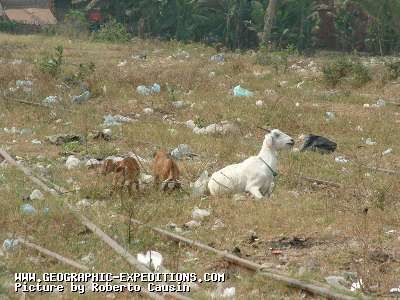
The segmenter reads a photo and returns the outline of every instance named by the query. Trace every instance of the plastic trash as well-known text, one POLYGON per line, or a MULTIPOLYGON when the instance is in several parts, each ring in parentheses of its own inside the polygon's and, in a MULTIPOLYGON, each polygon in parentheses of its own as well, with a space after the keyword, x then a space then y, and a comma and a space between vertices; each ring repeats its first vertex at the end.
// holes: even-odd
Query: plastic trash
POLYGON ((126 65, 127 64, 127 60, 126 60, 119 62, 117 66, 120 67, 122 67, 126 65))
POLYGON ((162 265, 163 259, 162 255, 158 252, 154 251, 147 251, 146 255, 141 253, 137 254, 137 260, 144 265, 150 268, 153 268, 155 272, 156 271, 159 271, 162 265))
POLYGON ((81 104, 88 101, 90 99, 91 95, 92 94, 88 91, 86 91, 80 95, 76 96, 73 96, 72 98, 72 102, 76 104, 81 104))
POLYGON ((29 197, 30 200, 40 200, 44 198, 44 197, 43 193, 39 190, 35 189, 37 190, 32 191, 32 192, 29 197))
POLYGON ((146 108, 142 110, 144 111, 143 112, 146 114, 151 114, 155 111, 151 108, 146 108))
POLYGON ((187 106, 187 103, 181 100, 176 101, 172 102, 172 106, 177 109, 183 108, 187 106))
POLYGON ((184 158, 187 157, 191 157, 193 156, 192 151, 189 145, 185 144, 181 144, 176 148, 171 151, 171 156, 174 158, 179 160, 184 158))
POLYGON ((45 105, 49 105, 54 104, 58 102, 58 97, 56 96, 49 96, 47 97, 41 102, 45 105))
POLYGON ((224 54, 220 53, 215 55, 214 55, 210 57, 210 60, 216 62, 224 62, 224 58, 225 60, 224 54))
POLYGON ((136 90, 137 90, 137 92, 141 95, 146 96, 150 95, 151 90, 145 86, 143 85, 139 85, 136 90))
POLYGON ((153 182, 154 180, 152 175, 141 173, 140 176, 140 181, 145 184, 149 184, 153 182))
POLYGON ((392 153, 393 151, 393 149, 391 148, 388 149, 382 152, 383 157, 384 156, 392 153))
POLYGON ((16 80, 16 87, 19 88, 17 89, 22 88, 23 91, 28 93, 32 91, 33 83, 32 81, 28 80, 16 80))
POLYGON ((262 107, 264 104, 265 103, 261 100, 259 100, 256 102, 256 106, 258 107, 262 107))
POLYGON ((43 143, 39 140, 37 139, 36 139, 35 139, 31 141, 32 144, 39 145, 43 143))
POLYGON ((241 87, 239 84, 238 86, 234 87, 233 92, 234 96, 239 97, 251 97, 255 94, 254 93, 241 87))
POLYGON ((335 158, 335 161, 338 163, 345 164, 349 162, 349 160, 342 156, 339 156, 335 158))
POLYGON ((43 209, 43 213, 47 215, 50 211, 51 210, 47 207, 46 207, 44 208, 43 209))
POLYGON ((30 204, 22 204, 20 208, 22 213, 28 215, 32 215, 36 213, 36 209, 30 204))
POLYGON ((52 144, 58 145, 62 145, 68 143, 74 142, 78 142, 81 144, 82 144, 86 141, 85 140, 84 136, 80 135, 70 134, 55 134, 57 135, 48 136, 46 137, 48 141, 52 144))
POLYGON ((335 117, 335 113, 333 112, 326 112, 325 115, 325 119, 328 121, 333 120, 335 117))
POLYGON ((68 157, 66 162, 66 166, 68 170, 70 170, 79 166, 80 162, 79 159, 72 155, 68 157))
POLYGON ((304 143, 300 150, 301 151, 317 151, 322 154, 324 154, 331 153, 335 151, 337 147, 337 144, 329 139, 324 137, 311 134, 307 135, 304 139, 304 143))
POLYGON ((201 226, 201 223, 200 222, 195 220, 192 220, 184 224, 184 227, 189 229, 199 227, 201 226))
POLYGON ((161 92, 161 86, 159 84, 155 83, 154 83, 151 88, 151 92, 154 94, 157 94, 161 92))
POLYGON ((236 290, 235 287, 228 287, 230 288, 225 288, 223 292, 222 293, 221 297, 227 299, 225 298, 231 299, 235 297, 236 290))
POLYGON ((367 145, 376 145, 376 142, 371 139, 372 138, 367 138, 365 142, 367 145))
POLYGON ((8 251, 10 251, 16 249, 19 245, 20 244, 19 240, 15 239, 16 240, 10 239, 6 239, 5 241, 4 239, 3 246, 3 250, 8 251))
POLYGON ((352 283, 350 290, 354 292, 361 289, 363 285, 363 283, 362 279, 360 279, 357 281, 352 283))
POLYGON ((92 158, 93 159, 89 159, 86 163, 86 167, 91 168, 95 168, 97 166, 101 165, 101 162, 99 160, 92 158))
POLYGON ((201 220, 209 216, 210 216, 211 212, 205 209, 200 209, 197 207, 195 207, 192 212, 192 216, 194 220, 201 220))
POLYGON ((139 85, 136 90, 137 90, 138 93, 143 96, 148 96, 151 94, 157 94, 161 92, 161 86, 157 83, 155 83, 151 86, 147 87, 143 85, 139 85))
POLYGON ((214 231, 225 227, 225 225, 222 220, 218 219, 217 219, 211 229, 214 231))
POLYGON ((193 184, 192 189, 192 197, 196 198, 199 197, 206 195, 208 189, 209 175, 207 171, 204 171, 200 176, 197 181, 193 184))

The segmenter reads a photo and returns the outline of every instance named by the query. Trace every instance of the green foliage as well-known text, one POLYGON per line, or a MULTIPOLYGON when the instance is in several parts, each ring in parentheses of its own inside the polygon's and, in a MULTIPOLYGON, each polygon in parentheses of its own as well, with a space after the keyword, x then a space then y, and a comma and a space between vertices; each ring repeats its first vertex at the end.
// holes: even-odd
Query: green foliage
POLYGON ((290 45, 287 48, 280 51, 276 51, 272 52, 266 46, 261 46, 257 54, 256 59, 256 63, 262 65, 272 66, 277 74, 281 69, 284 73, 288 70, 289 62, 289 57, 292 55, 297 55, 298 53, 297 48, 296 50, 294 46, 290 45))
POLYGON ((346 79, 348 81, 354 86, 361 86, 365 84, 371 80, 371 77, 368 68, 358 61, 354 61, 347 59, 341 58, 323 67, 323 73, 324 79, 327 85, 334 87, 340 83, 341 81, 346 79))
POLYGON ((54 32, 60 34, 65 35, 69 37, 76 38, 86 38, 89 34, 89 24, 84 13, 78 10, 70 10, 65 16, 63 23, 54 27, 54 32))
POLYGON ((0 17, 0 32, 9 32, 13 33, 18 31, 18 30, 21 26, 21 25, 15 22, 6 20, 0 17))
POLYGON ((205 128, 207 124, 205 120, 206 119, 200 118, 202 117, 197 116, 194 121, 195 125, 199 128, 205 128))
POLYGON ((113 42, 126 42, 130 40, 130 35, 127 31, 124 25, 116 21, 116 19, 112 18, 111 19, 100 27, 100 30, 94 33, 94 39, 98 41, 113 42))
POLYGON ((72 141, 74 142, 64 143, 62 147, 64 152, 69 153, 76 153, 80 152, 81 146, 79 142, 80 141, 72 141))
POLYGON ((400 61, 391 61, 385 63, 385 67, 387 72, 387 78, 390 80, 395 80, 399 78, 400 76, 400 61))
POLYGON ((51 55, 44 57, 39 63, 39 70, 43 73, 48 74, 55 77, 59 76, 61 74, 63 62, 63 47, 64 46, 60 45, 55 48, 55 53, 51 55))

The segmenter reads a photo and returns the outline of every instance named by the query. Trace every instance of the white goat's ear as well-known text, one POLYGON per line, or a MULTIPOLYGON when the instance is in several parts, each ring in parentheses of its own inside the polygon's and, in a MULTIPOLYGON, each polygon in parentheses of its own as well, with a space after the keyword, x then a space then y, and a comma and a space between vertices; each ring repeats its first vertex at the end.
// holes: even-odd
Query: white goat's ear
POLYGON ((265 129, 267 133, 272 133, 270 132, 274 129, 268 128, 265 129))

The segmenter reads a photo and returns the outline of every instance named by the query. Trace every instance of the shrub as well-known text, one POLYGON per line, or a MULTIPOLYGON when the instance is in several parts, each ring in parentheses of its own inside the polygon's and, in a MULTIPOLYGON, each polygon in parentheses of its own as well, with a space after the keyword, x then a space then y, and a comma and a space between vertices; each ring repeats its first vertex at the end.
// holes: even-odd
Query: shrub
POLYGON ((285 74, 288 69, 289 63, 289 59, 290 55, 297 55, 298 53, 297 49, 294 46, 290 45, 285 49, 280 51, 270 52, 266 46, 261 46, 257 54, 256 59, 256 63, 261 65, 272 66, 277 74, 281 67, 285 74))
POLYGON ((47 56, 40 61, 39 63, 39 67, 40 71, 46 74, 48 74, 55 77, 59 76, 62 70, 63 58, 63 46, 60 45, 55 48, 55 54, 47 56))
POLYGON ((365 84, 372 79, 371 78, 368 68, 358 61, 355 62, 348 59, 343 59, 341 58, 327 65, 323 69, 323 74, 325 82, 330 86, 334 87, 340 83, 344 78, 351 82, 352 85, 356 86, 360 86, 365 84))
POLYGON ((399 78, 400 76, 400 61, 391 62, 393 61, 389 62, 386 62, 385 64, 386 72, 387 76, 386 74, 387 79, 391 80, 395 80, 399 78))
POLYGON ((101 24, 100 30, 94 33, 93 34, 94 39, 99 41, 114 42, 125 42, 129 41, 130 37, 130 36, 123 24, 117 22, 115 19, 111 18, 108 22, 102 25, 101 24))

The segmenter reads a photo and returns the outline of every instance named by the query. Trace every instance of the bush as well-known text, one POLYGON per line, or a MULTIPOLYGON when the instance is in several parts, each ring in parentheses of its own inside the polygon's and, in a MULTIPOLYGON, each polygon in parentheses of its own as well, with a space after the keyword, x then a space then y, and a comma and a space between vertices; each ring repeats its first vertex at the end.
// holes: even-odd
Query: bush
POLYGON ((54 77, 56 77, 60 75, 62 70, 63 58, 63 46, 60 45, 55 48, 55 53, 56 54, 47 56, 40 61, 39 63, 39 67, 40 71, 46 74, 48 74, 54 77))
POLYGON ((94 33, 93 34, 94 39, 98 41, 115 42, 125 42, 129 41, 130 37, 130 36, 123 24, 119 23, 114 19, 110 19, 107 23, 101 25, 100 30, 94 33))
POLYGON ((395 61, 397 62, 387 62, 385 63, 386 73, 387 74, 386 76, 388 80, 395 80, 399 78, 400 76, 400 61, 395 61))
POLYGON ((289 62, 289 57, 292 55, 298 55, 298 51, 293 45, 289 45, 286 49, 280 50, 282 51, 270 52, 266 46, 262 46, 258 52, 256 58, 256 63, 261 65, 272 66, 277 74, 282 67, 284 74, 288 70, 289 62))
POLYGON ((357 86, 361 86, 365 84, 371 80, 371 77, 368 68, 358 61, 355 62, 348 59, 340 59, 336 61, 327 65, 323 69, 323 74, 325 82, 330 86, 334 87, 339 84, 342 80, 347 79, 352 85, 357 86))

